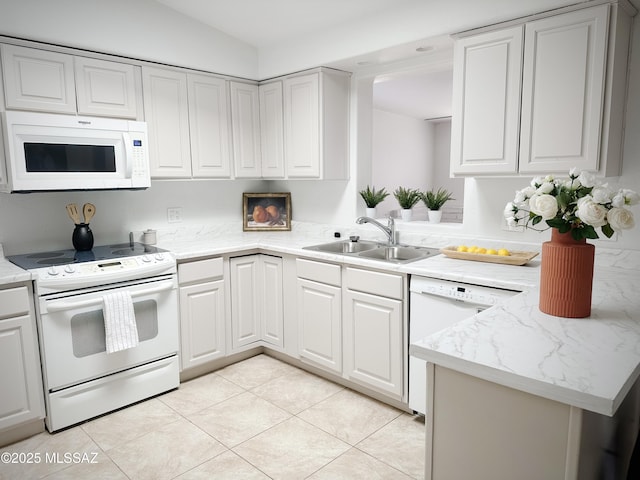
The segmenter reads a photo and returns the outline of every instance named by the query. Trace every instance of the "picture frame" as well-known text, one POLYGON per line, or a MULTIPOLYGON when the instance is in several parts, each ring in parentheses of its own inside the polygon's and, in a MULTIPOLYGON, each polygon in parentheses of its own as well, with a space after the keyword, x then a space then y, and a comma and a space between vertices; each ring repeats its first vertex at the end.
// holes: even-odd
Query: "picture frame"
POLYGON ((243 231, 291 231, 291 192, 284 192, 282 193, 243 193, 243 231))

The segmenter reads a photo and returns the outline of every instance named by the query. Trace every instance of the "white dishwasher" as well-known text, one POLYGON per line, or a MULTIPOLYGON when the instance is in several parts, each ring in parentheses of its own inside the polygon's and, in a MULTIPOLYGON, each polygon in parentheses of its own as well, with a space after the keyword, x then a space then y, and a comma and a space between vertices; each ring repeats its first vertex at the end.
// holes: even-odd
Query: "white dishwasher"
MULTIPOLYGON (((498 303, 504 299, 515 295, 520 292, 508 290, 416 276, 412 276, 410 280, 410 299, 409 340, 410 344, 424 338, 429 335, 452 325, 498 303)), ((426 362, 410 355, 409 360, 409 407, 418 413, 425 414, 426 402, 426 362)))

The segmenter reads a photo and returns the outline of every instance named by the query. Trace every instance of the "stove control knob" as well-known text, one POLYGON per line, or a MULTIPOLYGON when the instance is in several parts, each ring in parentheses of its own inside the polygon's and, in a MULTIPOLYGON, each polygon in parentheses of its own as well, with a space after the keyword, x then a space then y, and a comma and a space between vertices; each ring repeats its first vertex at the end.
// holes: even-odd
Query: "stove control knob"
POLYGON ((152 258, 147 255, 143 255, 142 257, 142 261, 146 263, 151 262, 152 258))
POLYGON ((55 276, 59 273, 55 266, 52 266, 47 270, 47 274, 51 276, 55 276))
POLYGON ((75 269, 73 265, 67 265, 66 267, 65 265, 64 272, 67 273, 74 273, 75 271, 75 269))
POLYGON ((159 253, 155 254, 155 259, 159 261, 165 260, 164 259, 164 255, 162 253, 159 253))

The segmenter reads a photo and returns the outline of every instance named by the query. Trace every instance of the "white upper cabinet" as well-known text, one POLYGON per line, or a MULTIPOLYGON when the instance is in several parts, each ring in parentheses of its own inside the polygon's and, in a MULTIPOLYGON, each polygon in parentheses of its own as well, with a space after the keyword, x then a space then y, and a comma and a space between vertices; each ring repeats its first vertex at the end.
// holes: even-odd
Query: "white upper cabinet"
POLYGON ((261 149, 259 94, 257 85, 231 81, 230 85, 231 103, 231 117, 233 145, 233 160, 236 178, 256 178, 262 175, 261 160, 261 149))
POLYGON ((75 68, 78 114, 136 119, 138 115, 138 101, 140 97, 139 93, 141 89, 139 68, 133 65, 82 57, 75 57, 75 68))
POLYGON ((13 109, 75 114, 77 110, 76 104, 73 56, 65 54, 11 45, 3 44, 1 49, 6 108, 13 109))
POLYGON ((542 15, 531 21, 504 29, 460 38, 456 41, 454 57, 454 98, 452 128, 451 172, 455 175, 489 175, 500 174, 565 173, 574 167, 608 176, 619 176, 621 162, 627 63, 631 18, 625 9, 614 2, 591 7, 573 10, 557 15, 542 15))
POLYGON ((4 79, 6 108, 11 109, 100 116, 136 119, 139 114, 140 92, 140 69, 134 65, 76 56, 32 48, 3 44, 1 53, 4 79))
POLYGON ((284 84, 285 153, 287 173, 289 177, 303 177, 316 178, 320 176, 320 136, 319 73, 314 73, 304 76, 285 79, 284 84))
POLYGON ((282 81, 277 81, 259 85, 259 93, 261 149, 261 154, 262 160, 261 165, 263 178, 284 178, 285 174, 284 159, 284 143, 283 94, 282 81))
POLYGON ((144 66, 142 71, 145 114, 145 118, 148 124, 150 170, 152 177, 191 177, 191 156, 189 138, 189 116, 187 100, 187 83, 185 74, 165 69, 144 66))
POLYGON ((188 90, 192 164, 194 177, 231 178, 231 159, 229 145, 228 88, 227 81, 221 78, 205 75, 187 74, 188 90))
POLYGON ((599 152, 606 65, 606 57, 609 10, 608 4, 536 21, 527 24, 525 38, 521 133, 519 168, 521 172, 569 171, 574 165, 593 172, 599 169, 599 152))
POLYGON ((231 178, 231 165, 229 145, 228 93, 227 80, 209 75, 187 74, 175 70, 144 66, 143 71, 143 82, 145 117, 149 127, 151 176, 155 178, 183 178, 188 177, 231 178))
POLYGON ((348 170, 349 140, 349 102, 350 80, 348 73, 334 70, 322 69, 312 73, 287 77, 283 80, 285 161, 287 178, 340 179, 347 179, 349 175, 348 170))
POLYGON ((493 172, 517 172, 517 166, 522 58, 523 26, 517 26, 512 28, 461 39, 455 43, 454 56, 453 103, 451 154, 452 172, 458 174, 471 174, 493 172))

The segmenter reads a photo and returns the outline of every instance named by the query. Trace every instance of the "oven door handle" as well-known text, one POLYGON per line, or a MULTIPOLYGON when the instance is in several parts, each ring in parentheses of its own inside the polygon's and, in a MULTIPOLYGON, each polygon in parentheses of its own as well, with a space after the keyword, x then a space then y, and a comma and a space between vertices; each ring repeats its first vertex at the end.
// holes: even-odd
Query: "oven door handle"
MULTIPOLYGON (((75 301, 56 300, 47 302, 46 307, 48 312, 56 312, 98 305, 102 304, 103 300, 102 297, 95 297, 87 300, 75 301)), ((154 294, 170 290, 174 288, 174 282, 171 280, 161 282, 153 288, 131 292, 132 299, 140 296, 154 294)))

